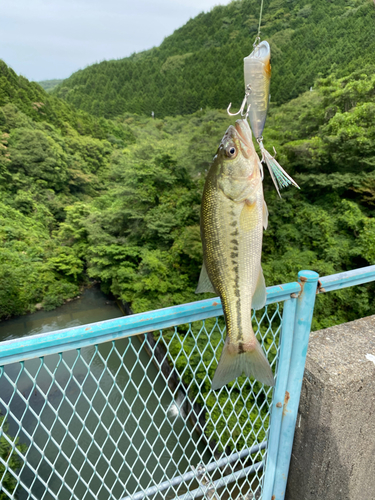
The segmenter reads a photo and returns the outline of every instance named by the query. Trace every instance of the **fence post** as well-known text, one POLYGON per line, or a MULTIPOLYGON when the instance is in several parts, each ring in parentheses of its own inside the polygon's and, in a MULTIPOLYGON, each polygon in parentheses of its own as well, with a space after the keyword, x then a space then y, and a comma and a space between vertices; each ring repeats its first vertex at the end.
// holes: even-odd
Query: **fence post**
POLYGON ((292 352, 287 384, 283 404, 282 418, 277 458, 275 472, 275 478, 273 490, 271 498, 262 497, 262 500, 283 500, 285 496, 288 474, 299 404, 310 332, 314 308, 317 286, 319 275, 313 271, 300 271, 298 274, 299 282, 301 286, 301 293, 297 299, 297 303, 295 319, 292 352))
POLYGON ((271 414, 270 427, 269 436, 267 440, 267 448, 266 463, 262 493, 262 498, 266 499, 270 499, 272 494, 275 476, 276 466, 278 451, 283 409, 282 405, 287 387, 288 377, 291 360, 296 309, 297 301, 295 297, 284 301, 282 328, 280 338, 280 351, 277 372, 276 386, 274 390, 271 414))

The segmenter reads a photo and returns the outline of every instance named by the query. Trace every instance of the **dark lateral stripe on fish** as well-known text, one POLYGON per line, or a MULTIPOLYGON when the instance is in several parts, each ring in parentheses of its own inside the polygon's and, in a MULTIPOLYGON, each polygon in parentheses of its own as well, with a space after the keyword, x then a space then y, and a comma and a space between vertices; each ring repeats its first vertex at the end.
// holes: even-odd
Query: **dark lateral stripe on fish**
POLYGON ((235 277, 235 284, 234 293, 236 297, 236 301, 237 323, 237 327, 238 339, 232 339, 234 340, 238 340, 243 341, 243 335, 241 327, 238 331, 238 327, 242 324, 241 319, 241 310, 240 289, 240 279, 238 269, 238 264, 234 267, 235 277))
POLYGON ((259 166, 259 159, 253 146, 250 128, 247 121, 241 120, 235 127, 230 126, 225 135, 208 173, 202 198, 201 219, 201 231, 205 263, 208 274, 222 302, 226 326, 227 337, 213 381, 212 388, 217 389, 245 373, 247 377, 252 376, 264 383, 274 385, 271 369, 265 355, 257 341, 251 324, 251 297, 254 291, 259 273, 263 225, 262 211, 264 202, 259 166), (255 211, 243 210, 243 201, 249 205, 248 200, 255 200, 255 211), (228 147, 233 145, 237 148, 238 154, 234 159, 227 156, 228 147), (256 348, 252 349, 254 342, 256 348))
MULTIPOLYGON (((233 291, 236 298, 235 308, 236 312, 236 324, 232 326, 234 327, 234 332, 231 332, 231 336, 232 342, 243 341, 243 332, 239 327, 242 323, 241 304, 240 295, 240 280, 239 273, 238 260, 234 260, 238 257, 238 239, 233 239, 234 247, 231 247, 231 252, 230 256, 232 260, 231 261, 233 271, 235 274, 234 289, 233 291), (236 337, 233 337, 235 333, 236 337)), ((235 219, 230 222, 229 225, 235 228, 235 231, 230 234, 236 237, 239 233, 238 228, 238 221, 235 219)), ((231 213, 232 217, 236 217, 235 212, 231 213)))

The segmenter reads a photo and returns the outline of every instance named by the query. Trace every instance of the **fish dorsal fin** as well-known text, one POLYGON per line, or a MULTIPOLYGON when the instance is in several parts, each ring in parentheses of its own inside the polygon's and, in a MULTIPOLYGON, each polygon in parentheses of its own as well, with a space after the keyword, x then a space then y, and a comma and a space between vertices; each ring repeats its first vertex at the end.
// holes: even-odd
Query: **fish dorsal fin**
POLYGON ((206 269, 205 263, 203 263, 199 279, 198 285, 195 292, 196 294, 201 293, 217 293, 214 288, 211 282, 206 269))
POLYGON ((263 224, 264 230, 266 230, 268 226, 268 209, 265 201, 263 201, 263 224))
POLYGON ((267 293, 266 292, 266 287, 262 267, 260 267, 260 271, 259 274, 255 291, 252 298, 252 302, 251 307, 256 310, 261 309, 265 306, 267 293))
POLYGON ((242 230, 247 232, 255 228, 257 221, 257 217, 256 202, 250 203, 246 200, 240 215, 240 227, 242 230))

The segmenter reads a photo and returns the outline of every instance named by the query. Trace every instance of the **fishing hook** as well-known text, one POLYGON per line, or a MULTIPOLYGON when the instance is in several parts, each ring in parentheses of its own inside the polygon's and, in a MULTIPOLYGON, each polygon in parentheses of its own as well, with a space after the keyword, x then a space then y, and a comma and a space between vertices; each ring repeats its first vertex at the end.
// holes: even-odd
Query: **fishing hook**
POLYGON ((265 158, 264 151, 265 149, 263 145, 263 136, 261 136, 256 139, 259 146, 261 150, 262 156, 261 162, 264 162, 265 164, 265 158))
POLYGON ((227 108, 227 113, 231 116, 235 116, 240 115, 245 119, 246 119, 248 115, 250 110, 251 104, 249 104, 247 108, 246 113, 244 113, 245 106, 247 101, 247 99, 251 92, 251 86, 248 84, 246 87, 245 95, 243 100, 239 111, 235 113, 231 113, 229 110, 230 110, 232 104, 231 102, 227 108))
MULTIPOLYGON (((263 136, 262 136, 258 138, 257 141, 261 149, 262 153, 262 162, 266 162, 264 153, 265 149, 263 145, 263 136)), ((275 160, 276 160, 277 152, 274 146, 273 145, 274 156, 270 157, 275 160)))
POLYGON ((263 182, 264 179, 264 173, 263 166, 263 162, 265 162, 264 148, 263 143, 263 138, 261 135, 257 140, 259 146, 261 150, 262 158, 259 164, 260 169, 261 173, 261 178, 263 182))

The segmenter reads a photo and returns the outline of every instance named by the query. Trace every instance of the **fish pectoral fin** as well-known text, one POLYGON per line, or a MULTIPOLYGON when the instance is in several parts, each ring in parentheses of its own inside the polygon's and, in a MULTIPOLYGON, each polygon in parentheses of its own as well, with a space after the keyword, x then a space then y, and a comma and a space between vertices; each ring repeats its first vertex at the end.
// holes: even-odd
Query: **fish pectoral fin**
POLYGON ((215 290, 209 277, 206 268, 205 263, 203 263, 198 283, 197 287, 195 291, 196 294, 201 293, 217 293, 215 290))
POLYGON ((262 268, 261 266, 259 274, 255 291, 252 298, 252 302, 251 307, 256 310, 261 309, 265 306, 267 293, 266 292, 266 286, 262 268))
POLYGON ((252 203, 246 200, 240 215, 240 227, 242 230, 247 232, 255 228, 257 222, 257 218, 256 201, 252 203))
POLYGON ((264 230, 266 230, 268 226, 268 209, 265 201, 263 201, 263 224, 264 230))

